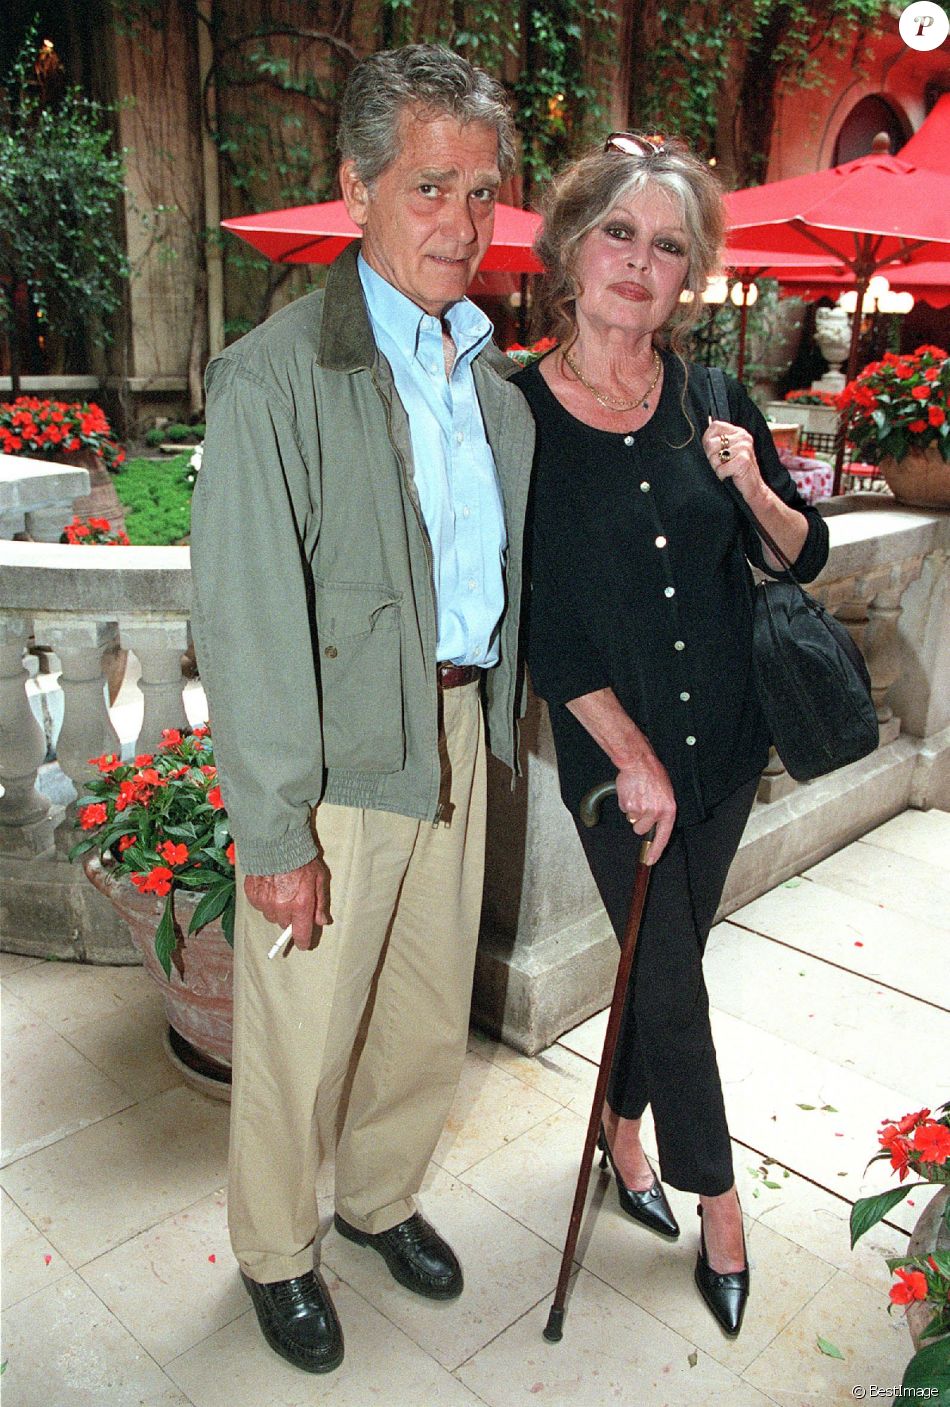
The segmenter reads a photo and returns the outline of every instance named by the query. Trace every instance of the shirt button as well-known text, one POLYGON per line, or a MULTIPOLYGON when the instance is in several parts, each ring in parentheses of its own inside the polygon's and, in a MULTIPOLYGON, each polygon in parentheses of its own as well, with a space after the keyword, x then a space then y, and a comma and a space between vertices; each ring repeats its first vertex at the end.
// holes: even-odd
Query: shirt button
POLYGON ((685 643, 681 640, 676 640, 674 643, 674 649, 677 651, 683 651, 685 648, 685 643))
POLYGON ((694 746, 696 742, 696 738, 692 735, 688 735, 685 740, 687 746, 694 746))
POLYGON ((667 544, 667 539, 664 535, 659 535, 655 540, 655 546, 659 549, 664 548, 667 544))
POLYGON ((331 644, 324 649, 324 653, 326 657, 333 659, 338 656, 338 651, 336 647, 331 644))
POLYGON ((468 589, 473 592, 476 589, 477 583, 473 577, 468 580, 468 589))
POLYGON ((687 691, 682 691, 679 696, 681 701, 685 702, 690 700, 691 694, 687 691))
POLYGON ((455 436, 456 444, 461 445, 464 441, 464 434, 461 432, 457 432, 455 436))
POLYGON ((669 586, 664 589, 664 595, 668 598, 672 598, 675 594, 675 587, 669 586))
POLYGON ((471 510, 468 506, 464 506, 462 510, 462 514, 465 519, 469 518, 471 510))
POLYGON ((632 446, 634 443, 634 436, 629 434, 624 437, 623 442, 625 446, 632 446))
POLYGON ((639 486, 641 492, 647 493, 646 492, 650 491, 650 483, 647 481, 642 481, 639 486))

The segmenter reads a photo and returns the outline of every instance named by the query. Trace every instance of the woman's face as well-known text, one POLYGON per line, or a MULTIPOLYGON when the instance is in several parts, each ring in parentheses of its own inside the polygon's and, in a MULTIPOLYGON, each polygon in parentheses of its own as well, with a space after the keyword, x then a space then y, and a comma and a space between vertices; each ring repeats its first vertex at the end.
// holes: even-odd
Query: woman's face
POLYGON ((651 333, 666 323, 678 300, 688 273, 688 251, 686 234, 677 202, 660 187, 651 187, 620 200, 580 243, 574 269, 578 323, 588 322, 600 331, 615 329, 636 333, 651 333))

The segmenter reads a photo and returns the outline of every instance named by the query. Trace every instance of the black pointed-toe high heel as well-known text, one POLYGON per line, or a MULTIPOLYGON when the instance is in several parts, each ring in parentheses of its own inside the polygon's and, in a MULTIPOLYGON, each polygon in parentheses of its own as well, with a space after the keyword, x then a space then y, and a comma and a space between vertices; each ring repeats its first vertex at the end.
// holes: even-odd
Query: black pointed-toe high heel
MULTIPOLYGON (((706 1251, 703 1229, 701 1220, 700 1225, 700 1245, 694 1275, 696 1285, 707 1306, 725 1333, 734 1339, 739 1333, 749 1293, 750 1278, 746 1252, 746 1268, 738 1272, 724 1273, 716 1272, 709 1263, 706 1251)), ((696 1209, 702 1219, 702 1205, 696 1209)), ((745 1241, 743 1232, 743 1247, 745 1252, 745 1241)))
POLYGON ((600 1165, 602 1169, 610 1168, 613 1172, 617 1187, 619 1203, 622 1211, 640 1224, 669 1240, 676 1240, 681 1232, 659 1180, 654 1173, 654 1182, 650 1187, 642 1191, 627 1188, 623 1182, 613 1160, 603 1124, 601 1125, 598 1138, 598 1146, 603 1154, 600 1165))

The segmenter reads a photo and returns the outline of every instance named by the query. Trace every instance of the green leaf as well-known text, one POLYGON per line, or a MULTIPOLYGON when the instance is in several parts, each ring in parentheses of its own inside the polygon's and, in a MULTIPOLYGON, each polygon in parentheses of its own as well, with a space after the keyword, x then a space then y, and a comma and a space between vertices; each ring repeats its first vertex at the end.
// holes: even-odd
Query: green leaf
POLYGON ((873 1226, 883 1219, 892 1208, 902 1201, 912 1187, 921 1184, 912 1184, 889 1190, 876 1196, 859 1199, 853 1206, 850 1217, 851 1243, 852 1250, 860 1238, 873 1226))
POLYGON ((231 901, 222 914, 222 928, 227 942, 233 948, 234 942, 235 903, 233 892, 232 894, 231 901))
POLYGON ((167 978, 170 980, 171 966, 171 956, 177 945, 177 937, 174 926, 173 913, 174 888, 167 897, 161 920, 158 925, 155 936, 155 952, 167 978))
POLYGON ((910 1390, 916 1390, 919 1396, 923 1395, 922 1389, 936 1390, 936 1395, 928 1395, 927 1402, 942 1407, 950 1407, 950 1336, 946 1336, 921 1348, 910 1361, 905 1371, 901 1386, 909 1394, 910 1390))
POLYGON ((201 928, 221 915, 232 896, 233 890, 233 884, 229 881, 225 881, 208 892, 196 907, 189 926, 189 933, 197 933, 201 928))
POLYGON ((840 1349, 832 1342, 818 1335, 816 1341, 818 1347, 821 1353, 831 1358, 844 1361, 844 1356, 840 1349))
POLYGON ((834 1107, 829 1104, 821 1105, 821 1112, 840 1112, 834 1107))
POLYGON ((763 1180, 763 1185, 768 1188, 774 1190, 780 1190, 780 1184, 776 1182, 766 1179, 763 1180))
POLYGON ((814 1105, 805 1103, 800 1103, 795 1106, 802 1110, 807 1111, 813 1111, 817 1108, 814 1105))

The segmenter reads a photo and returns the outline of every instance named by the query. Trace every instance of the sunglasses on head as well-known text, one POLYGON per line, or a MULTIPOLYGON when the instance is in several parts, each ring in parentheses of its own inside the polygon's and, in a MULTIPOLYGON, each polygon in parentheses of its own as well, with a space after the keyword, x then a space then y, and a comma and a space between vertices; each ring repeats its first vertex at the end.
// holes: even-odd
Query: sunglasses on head
POLYGON ((627 155, 637 155, 646 156, 663 154, 667 149, 662 137, 657 134, 647 137, 632 133, 619 131, 610 133, 605 140, 604 147, 605 152, 614 150, 627 155))

